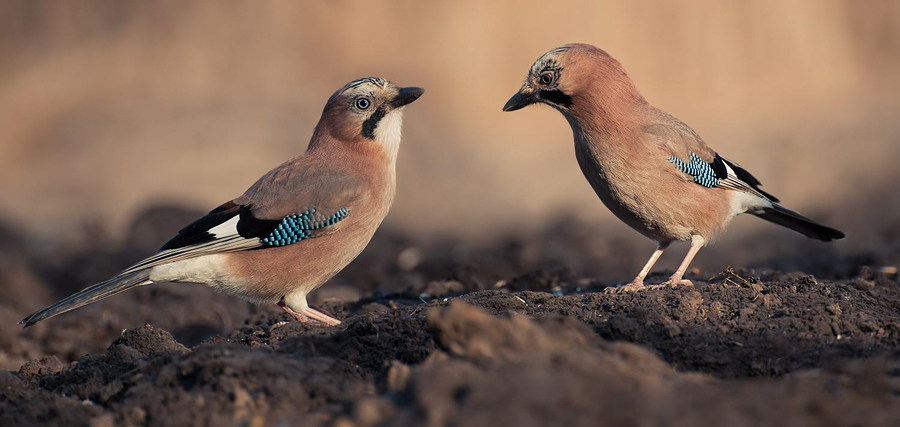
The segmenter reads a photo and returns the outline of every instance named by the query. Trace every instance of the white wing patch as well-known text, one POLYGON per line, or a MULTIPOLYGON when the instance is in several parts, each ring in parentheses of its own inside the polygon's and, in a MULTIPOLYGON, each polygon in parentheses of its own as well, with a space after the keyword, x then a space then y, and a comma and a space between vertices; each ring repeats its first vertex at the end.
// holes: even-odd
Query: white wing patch
POLYGON ((208 232, 213 235, 214 240, 198 244, 162 251, 135 264, 117 275, 120 276, 159 265, 210 254, 239 251, 258 248, 264 246, 257 237, 246 239, 238 234, 237 225, 240 216, 236 216, 215 227, 211 228, 208 232))
POLYGON ((732 178, 732 177, 736 179, 736 174, 732 168, 728 165, 728 163, 723 161, 722 163, 723 163, 726 169, 727 175, 728 178, 732 178))
POLYGON ((727 173, 727 177, 719 180, 718 186, 721 187, 739 191, 749 193, 768 202, 769 199, 764 195, 739 178, 737 176, 734 170, 729 166, 728 162, 723 162, 727 173))
POLYGON ((211 228, 208 232, 213 235, 216 239, 223 238, 228 236, 237 235, 237 224, 240 218, 239 214, 235 216, 223 223, 215 227, 211 228))

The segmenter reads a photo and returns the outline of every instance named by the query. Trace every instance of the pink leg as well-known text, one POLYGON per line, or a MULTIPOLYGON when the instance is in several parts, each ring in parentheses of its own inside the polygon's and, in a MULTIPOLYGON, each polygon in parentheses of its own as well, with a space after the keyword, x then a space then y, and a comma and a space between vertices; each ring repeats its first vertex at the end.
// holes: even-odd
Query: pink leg
POLYGON ((680 266, 667 282, 666 282, 661 285, 667 285, 673 287, 680 285, 692 286, 692 282, 688 280, 683 280, 683 276, 693 259, 701 248, 702 248, 705 242, 704 237, 697 235, 692 236, 690 248, 680 266))
POLYGON ((340 324, 341 322, 333 317, 309 307, 304 308, 299 312, 286 305, 283 299, 276 304, 298 321, 302 323, 309 323, 313 324, 318 323, 322 323, 328 326, 335 326, 340 324))
POLYGON ((669 246, 669 242, 658 243, 658 247, 653 253, 648 261, 636 277, 630 283, 618 288, 606 288, 607 292, 625 291, 627 292, 636 291, 644 287, 643 281, 664 251, 669 246))

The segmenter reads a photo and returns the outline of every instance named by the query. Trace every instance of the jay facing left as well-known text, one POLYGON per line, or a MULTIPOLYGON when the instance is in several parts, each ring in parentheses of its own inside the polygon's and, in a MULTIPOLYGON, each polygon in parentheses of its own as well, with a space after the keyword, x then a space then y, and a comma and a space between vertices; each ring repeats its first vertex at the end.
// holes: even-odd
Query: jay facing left
POLYGON ((332 95, 326 105, 305 153, 280 165, 263 176, 241 196, 225 203, 183 229, 155 254, 126 269, 113 278, 89 287, 27 317, 20 322, 25 327, 129 289, 160 282, 201 283, 253 302, 277 304, 298 321, 337 325, 341 321, 308 306, 306 296, 340 271, 361 253, 386 215, 394 199, 396 184, 395 166, 401 137, 402 108, 422 95, 425 90, 415 87, 399 88, 380 78, 364 78, 349 83, 332 95))
POLYGON ((778 199, 760 188, 761 183, 745 169, 715 152, 685 123, 650 104, 640 93, 619 62, 598 47, 575 43, 551 49, 533 63, 521 88, 503 107, 503 111, 514 111, 533 104, 546 104, 561 112, 572 128, 577 162, 599 198, 614 215, 641 234, 657 242, 657 248, 637 276, 620 290, 633 291, 645 288, 643 281, 664 250, 674 241, 690 241, 690 249, 679 267, 665 284, 671 286, 692 284, 682 277, 699 249, 720 235, 736 215, 748 213, 821 241, 844 238, 844 233, 816 222, 780 205, 778 199))

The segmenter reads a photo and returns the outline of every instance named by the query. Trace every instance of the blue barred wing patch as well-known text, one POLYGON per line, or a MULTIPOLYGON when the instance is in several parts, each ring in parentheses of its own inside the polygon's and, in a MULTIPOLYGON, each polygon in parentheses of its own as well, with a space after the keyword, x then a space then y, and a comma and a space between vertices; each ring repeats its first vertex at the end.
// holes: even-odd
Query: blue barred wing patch
POLYGON ((319 215, 314 207, 304 212, 285 217, 268 236, 260 239, 260 242, 267 247, 278 247, 288 245, 313 237, 315 231, 335 224, 346 218, 349 213, 347 209, 341 208, 331 215, 325 216, 319 215))
POLYGON ((693 177, 693 181, 698 184, 708 188, 716 187, 719 183, 717 176, 711 165, 703 160, 694 153, 690 153, 690 163, 687 163, 675 156, 671 156, 667 159, 674 164, 680 171, 693 177))

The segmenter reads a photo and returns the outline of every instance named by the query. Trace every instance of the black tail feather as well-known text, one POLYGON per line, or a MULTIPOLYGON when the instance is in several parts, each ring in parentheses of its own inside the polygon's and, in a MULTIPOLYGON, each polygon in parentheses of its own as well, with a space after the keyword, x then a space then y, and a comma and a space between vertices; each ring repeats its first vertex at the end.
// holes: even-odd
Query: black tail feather
POLYGON ((772 208, 766 208, 762 211, 753 213, 755 216, 798 232, 810 238, 827 242, 832 240, 844 238, 845 234, 838 230, 825 226, 807 218, 798 213, 773 203, 772 208))
POLYGON ((134 287, 152 283, 149 280, 149 270, 143 270, 122 276, 118 276, 104 282, 93 285, 54 304, 36 312, 21 320, 19 323, 24 325, 24 329, 40 321, 75 309, 134 287))

